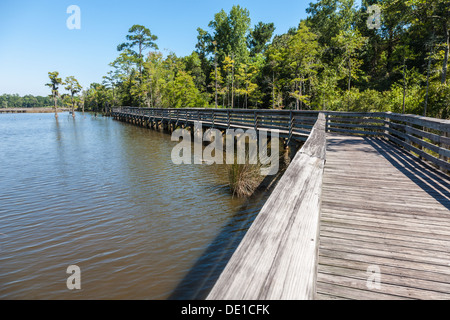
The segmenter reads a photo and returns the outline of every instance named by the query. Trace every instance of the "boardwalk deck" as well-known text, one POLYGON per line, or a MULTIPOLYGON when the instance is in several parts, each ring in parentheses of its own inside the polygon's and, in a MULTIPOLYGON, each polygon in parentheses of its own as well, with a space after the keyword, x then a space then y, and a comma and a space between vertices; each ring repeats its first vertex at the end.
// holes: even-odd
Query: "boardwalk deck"
POLYGON ((450 299, 450 188, 449 177, 433 168, 381 138, 358 137, 330 135, 327 140, 327 162, 325 168, 323 181, 319 255, 316 299, 450 299), (374 279, 371 269, 380 271, 380 285, 379 289, 373 287, 374 279))

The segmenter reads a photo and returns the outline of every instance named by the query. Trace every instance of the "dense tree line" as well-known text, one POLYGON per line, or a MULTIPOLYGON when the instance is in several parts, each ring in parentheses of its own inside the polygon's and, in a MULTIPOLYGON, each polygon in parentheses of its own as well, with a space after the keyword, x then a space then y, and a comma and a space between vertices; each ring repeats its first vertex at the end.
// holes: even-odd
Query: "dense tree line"
POLYGON ((269 22, 259 22, 252 27, 249 10, 235 5, 228 13, 223 10, 216 14, 208 25, 197 29, 198 37, 194 52, 188 56, 178 57, 172 53, 165 56, 158 50, 157 39, 146 26, 135 25, 130 29, 125 42, 118 46, 118 57, 110 64, 111 70, 104 78, 102 83, 95 83, 82 93, 84 104, 89 109, 100 109, 108 105, 120 105, 167 108, 187 107, 313 109, 356 111, 387 111, 412 113, 444 118, 450 117, 450 92, 448 76, 450 0, 363 0, 361 8, 356 8, 354 0, 319 0, 309 5, 307 18, 284 34, 274 35, 277 26, 269 22), (370 24, 373 14, 367 10, 372 5, 377 5, 381 10, 380 28, 371 28, 370 24))
POLYGON ((9 95, 11 94, 4 94, 0 96, 0 108, 36 108, 47 107, 52 105, 52 101, 50 97, 36 96, 30 95, 20 96, 17 94, 9 95))

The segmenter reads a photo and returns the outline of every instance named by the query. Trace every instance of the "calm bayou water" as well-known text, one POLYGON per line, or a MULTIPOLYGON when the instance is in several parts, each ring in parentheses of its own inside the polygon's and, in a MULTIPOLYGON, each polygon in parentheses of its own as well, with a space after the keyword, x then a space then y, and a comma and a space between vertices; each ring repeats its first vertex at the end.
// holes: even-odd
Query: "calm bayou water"
POLYGON ((173 165, 170 156, 174 144, 167 134, 122 123, 109 118, 77 115, 75 119, 63 112, 56 121, 53 114, 0 114, 0 299, 193 299, 204 298, 251 222, 266 200, 267 194, 256 196, 249 201, 232 198, 226 186, 227 178, 224 166, 173 165), (78 265, 81 269, 81 291, 69 291, 66 286, 68 265, 78 265))

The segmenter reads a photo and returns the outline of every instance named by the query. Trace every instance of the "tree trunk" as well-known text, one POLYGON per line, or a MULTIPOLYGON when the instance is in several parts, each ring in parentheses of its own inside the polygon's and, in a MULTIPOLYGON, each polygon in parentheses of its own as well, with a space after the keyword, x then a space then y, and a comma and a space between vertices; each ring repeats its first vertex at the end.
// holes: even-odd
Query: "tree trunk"
MULTIPOLYGON (((299 85, 299 95, 300 97, 303 96, 303 81, 301 81, 299 85)), ((303 108, 302 102, 298 100, 300 99, 298 97, 297 99, 297 110, 302 110, 303 108)), ((303 79, 303 76, 302 77, 303 79)))
POLYGON ((431 68, 431 64, 433 49, 434 44, 435 30, 433 30, 432 38, 431 47, 429 55, 427 70, 427 71, 426 92, 424 104, 424 116, 428 115, 427 114, 427 110, 429 91, 429 84, 431 68))
POLYGON ((55 114, 55 118, 58 118, 57 107, 57 98, 58 97, 54 96, 54 102, 55 114))
POLYGON ((406 89, 406 60, 404 57, 404 61, 403 76, 403 81, 404 79, 403 88, 403 104, 402 111, 403 109, 403 114, 405 114, 405 105, 406 89))
POLYGON ((351 58, 349 58, 348 67, 349 65, 349 73, 348 77, 349 75, 348 84, 348 91, 350 91, 351 87, 351 58))
POLYGON ((246 87, 245 98, 245 109, 249 108, 248 107, 248 83, 246 83, 246 87))
POLYGON ((424 115, 426 118, 427 112, 427 108, 429 92, 429 81, 430 77, 431 61, 431 54, 428 60, 427 74, 426 87, 426 92, 424 104, 424 115))
POLYGON ((74 98, 72 93, 72 117, 75 118, 75 112, 74 111, 75 107, 75 103, 74 98))
MULTIPOLYGON (((231 103, 231 107, 233 110, 234 106, 234 61, 233 59, 232 70, 232 88, 231 103)), ((231 58, 234 59, 234 58, 235 57, 231 58)))
POLYGON ((443 65, 441 82, 443 84, 447 83, 446 82, 446 78, 448 65, 449 53, 449 37, 450 33, 447 22, 445 20, 443 23, 445 38, 446 36, 446 42, 444 58, 443 65))
POLYGON ((215 56, 215 107, 218 108, 218 90, 217 73, 217 53, 215 56))
POLYGON ((272 84, 273 89, 272 91, 273 107, 274 110, 275 108, 275 84, 274 73, 273 71, 272 84))
POLYGON ((142 77, 142 45, 140 41, 139 46, 139 72, 142 77))

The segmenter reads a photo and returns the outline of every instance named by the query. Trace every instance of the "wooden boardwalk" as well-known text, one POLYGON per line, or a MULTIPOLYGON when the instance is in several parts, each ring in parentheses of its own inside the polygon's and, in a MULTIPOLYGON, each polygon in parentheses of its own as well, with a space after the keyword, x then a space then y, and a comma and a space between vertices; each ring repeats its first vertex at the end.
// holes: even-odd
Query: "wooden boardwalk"
POLYGON ((294 158, 209 294, 208 299, 242 300, 273 299, 450 299, 450 177, 445 172, 450 172, 450 121, 446 120, 385 112, 379 113, 324 112, 318 111, 199 109, 146 109, 123 107, 112 110, 116 119, 152 128, 172 128, 193 126, 199 120, 206 126, 224 131, 231 128, 252 129, 259 131, 278 130, 287 145, 293 140, 307 141, 294 158))
POLYGON ((324 173, 322 195, 322 206, 320 224, 320 241, 316 299, 450 299, 450 190, 449 177, 381 138, 329 135, 327 139, 327 159, 324 173), (378 279, 371 271, 380 272, 378 279), (374 287, 379 279, 379 288, 374 287))
POLYGON ((216 300, 275 300, 310 299, 314 298, 317 260, 320 201, 323 171, 325 156, 325 145, 326 135, 324 130, 325 118, 322 113, 313 129, 309 139, 295 157, 245 236, 210 293, 207 299, 216 300))

